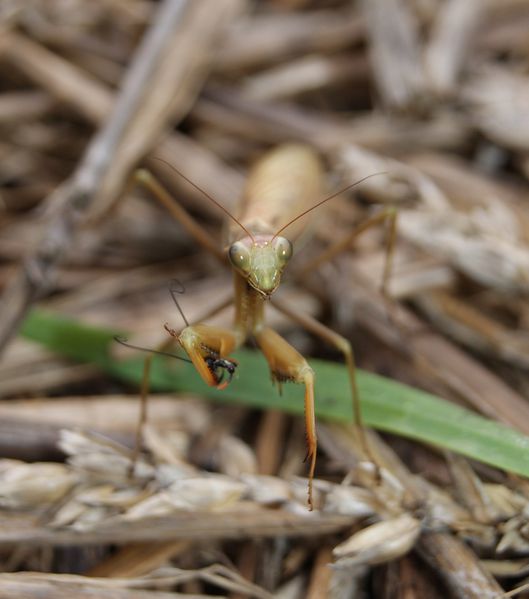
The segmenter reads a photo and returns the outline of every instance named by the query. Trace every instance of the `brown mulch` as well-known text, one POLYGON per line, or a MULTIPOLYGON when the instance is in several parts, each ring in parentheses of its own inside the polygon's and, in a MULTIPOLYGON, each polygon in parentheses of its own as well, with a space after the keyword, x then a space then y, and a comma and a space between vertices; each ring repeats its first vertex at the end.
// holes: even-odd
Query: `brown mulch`
MULTIPOLYGON (((529 203, 528 0, 385 0, 165 1, 137 0, 7 0, 0 2, 0 286, 0 394, 0 597, 225 597, 235 598, 494 597, 521 586, 529 573, 528 488, 526 480, 401 439, 369 435, 381 468, 365 462, 349 427, 320 423, 316 511, 307 513, 303 422, 291 416, 209 404, 198 398, 154 395, 144 442, 146 451, 130 478, 131 453, 137 418, 137 393, 89 365, 71 363, 16 335, 32 305, 96 325, 132 331, 131 343, 154 348, 164 337, 164 322, 181 327, 167 285, 176 276, 186 288, 181 302, 188 320, 195 322, 231 293, 229 273, 132 180, 137 166, 149 168, 208 232, 215 247, 223 249, 223 216, 206 194, 234 212, 251 164, 267 150, 292 140, 312 146, 324 160, 329 194, 371 173, 381 173, 329 203, 315 219, 311 237, 299 249, 278 297, 324 322, 354 342, 359 366, 428 390, 529 434, 529 203), (386 238, 384 227, 367 231, 353 246, 312 272, 299 269, 332 242, 383 208, 398 208, 398 235, 388 299, 380 293, 386 238), (165 164, 171 164, 207 193, 201 193, 165 164)), ((269 322, 307 356, 338 357, 273 310, 269 322)), ((211 320, 225 326, 233 316, 226 310, 211 320)))

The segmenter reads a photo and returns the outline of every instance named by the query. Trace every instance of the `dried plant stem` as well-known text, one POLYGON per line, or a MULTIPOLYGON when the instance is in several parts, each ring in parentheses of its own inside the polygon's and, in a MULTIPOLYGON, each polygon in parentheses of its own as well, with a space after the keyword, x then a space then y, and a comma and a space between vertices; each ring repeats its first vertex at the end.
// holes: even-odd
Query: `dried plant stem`
POLYGON ((374 73, 382 99, 389 106, 402 109, 407 108, 419 99, 426 89, 420 51, 418 26, 408 4, 400 0, 365 0, 362 4, 366 18, 367 26, 370 32, 371 48, 371 55, 374 73))
POLYGON ((120 520, 89 530, 56 530, 43 526, 31 516, 12 517, 0 525, 0 545, 9 545, 21 543, 31 543, 44 546, 101 544, 105 543, 122 544, 133 542, 145 542, 181 539, 245 539, 259 536, 266 537, 289 536, 317 536, 339 531, 351 525, 355 519, 348 516, 321 514, 311 517, 309 526, 306 514, 299 515, 280 510, 253 508, 247 511, 241 510, 233 511, 225 510, 218 512, 180 512, 167 517, 156 517, 134 520, 120 520))
MULTIPOLYGON (((79 68, 20 34, 9 33, 0 57, 21 71, 59 100, 65 102, 87 120, 97 125, 102 125, 112 109, 115 101, 112 93, 107 87, 79 68)), ((236 170, 230 169, 189 137, 174 132, 160 141, 153 151, 153 155, 179 167, 187 176, 213 195, 228 208, 232 207, 242 188, 243 178, 236 170)), ((158 161, 149 161, 149 167, 155 171, 162 171, 165 179, 173 179, 176 187, 183 189, 194 198, 202 210, 214 216, 219 216, 214 207, 173 172, 158 161)), ((212 25, 203 29, 210 21, 197 20, 194 27, 188 28, 188 34, 204 52, 204 38, 212 37, 221 23, 211 32, 212 25)), ((166 70, 170 69, 174 77, 173 63, 164 60, 165 69, 159 69, 157 79, 162 80, 161 86, 164 90, 178 88, 178 81, 167 88, 166 70)), ((137 135, 146 140, 144 145, 149 147, 151 136, 154 140, 154 126, 144 122, 137 135)), ((230 9, 224 19, 237 11, 243 0, 223 0, 230 9)), ((184 100, 181 106, 183 112, 187 105, 190 87, 183 85, 186 93, 180 91, 180 97, 184 100)), ((158 118, 150 104, 141 110, 149 112, 151 118, 158 118)), ((173 100, 172 120, 176 121, 176 107, 173 100)), ((106 193, 106 201, 110 203, 113 199, 112 194, 106 193)), ((185 55, 178 59, 189 62, 193 60, 185 55)), ((102 213, 102 209, 91 208, 91 212, 102 213)), ((219 11, 216 19, 220 20, 223 12, 219 11)), ((166 100, 173 98, 173 94, 166 94, 166 100)), ((202 62, 208 62, 200 53, 202 62)), ((194 54, 193 49, 189 49, 190 54, 194 54)), ((53 202, 50 197, 46 203, 53 202)), ((151 88, 158 84, 152 83, 151 88)))
POLYGON ((316 111, 295 104, 283 102, 263 102, 246 96, 235 87, 209 85, 193 109, 193 116, 202 122, 248 140, 265 141, 272 143, 296 140, 311 144, 323 152, 333 152, 342 144, 361 144, 369 148, 385 151, 390 149, 406 150, 411 146, 417 148, 434 148, 457 147, 466 140, 470 131, 467 123, 458 117, 454 112, 440 113, 431 121, 424 122, 390 119, 378 114, 371 114, 354 122, 349 121, 343 122, 316 111))
POLYGON ((468 46, 472 42, 477 25, 486 5, 478 0, 450 0, 444 4, 436 21, 432 38, 425 52, 425 63, 426 74, 435 90, 441 94, 448 94, 453 92, 457 79, 468 53, 468 46))
POLYGON ((270 410, 263 414, 256 441, 256 453, 259 466, 259 472, 262 474, 276 474, 280 463, 282 448, 282 441, 284 437, 286 426, 288 422, 287 417, 284 413, 274 410, 270 410))
MULTIPOLYGON (((198 46, 212 50, 215 35, 225 19, 240 2, 236 0, 224 0, 213 5, 202 0, 187 4, 166 0, 159 9, 157 18, 139 50, 109 119, 90 144, 81 163, 73 176, 56 190, 49 201, 58 211, 46 228, 40 241, 1 298, 0 348, 4 347, 15 332, 30 306, 50 285, 57 265, 69 246, 73 235, 97 196, 103 192, 110 195, 120 189, 129 168, 153 142, 167 120, 179 111, 181 117, 199 86, 199 79, 188 70, 194 65, 205 76, 203 65, 205 60, 204 51, 197 53, 199 62, 188 65, 189 54, 195 56, 198 46), (154 105, 145 102, 149 88, 157 88, 170 69, 178 73, 154 105), (208 11, 209 39, 205 39, 202 23, 204 11, 208 11), (167 63, 167 56, 176 57, 178 50, 183 52, 179 59, 184 67, 167 63), (178 108, 171 96, 172 90, 185 89, 181 94, 178 108), (187 31, 184 36, 177 35, 178 29, 187 31), (162 108, 162 115, 154 114, 155 110, 162 108), (189 45, 196 34, 194 45, 189 45)), ((97 107, 91 114, 99 120, 108 103, 108 96, 97 92, 92 98, 97 107)), ((76 78, 75 89, 83 85, 83 79, 76 78)), ((93 95, 96 87, 90 86, 93 95)), ((26 64, 28 70, 32 64, 26 64)))
MULTIPOLYGON (((80 107, 82 115, 89 120, 102 121, 108 116, 111 106, 108 95, 95 79, 89 76, 84 76, 79 69, 23 35, 15 32, 3 33, 0 48, 0 59, 18 68, 33 81, 49 91, 57 99, 68 104, 73 103, 73 97, 82 97, 83 101, 80 107)), ((122 96, 126 93, 124 89, 122 96)))
POLYGON ((311 577, 307 591, 306 599, 319 599, 323 597, 329 596, 330 587, 332 575, 332 571, 329 565, 332 561, 332 547, 328 545, 324 545, 317 553, 314 565, 312 570, 311 577))
POLYGON ((434 570, 441 573, 444 580, 457 599, 498 599, 504 596, 501 588, 491 575, 480 565, 475 553, 460 540, 446 533, 432 533, 424 533, 419 541, 418 550, 422 558, 426 560, 434 570))
MULTIPOLYGON (((25 579, 23 574, 5 574, 1 576, 2 599, 19 599, 23 597, 27 599, 70 599, 74 597, 81 599, 90 599, 96 596, 103 596, 107 599, 174 599, 185 595, 169 592, 113 588, 107 588, 90 584, 90 580, 79 577, 75 584, 66 576, 64 581, 54 580, 55 581, 25 579)), ((186 598, 191 597, 186 594, 186 598)))
POLYGON ((310 56, 299 59, 247 78, 243 90, 244 96, 257 100, 266 101, 290 98, 306 92, 323 89, 327 86, 346 83, 350 86, 358 85, 369 77, 369 65, 364 55, 362 54, 357 56, 334 56, 330 57, 310 56))
POLYGON ((361 18, 347 10, 342 12, 330 11, 313 11, 291 15, 287 13, 254 17, 245 28, 236 29, 228 35, 216 58, 216 71, 236 72, 264 64, 275 64, 283 62, 286 58, 297 54, 308 55, 315 52, 332 52, 358 44, 364 38, 364 28, 361 18))
POLYGON ((55 102, 46 93, 40 92, 14 92, 4 93, 0 95, 0 123, 8 123, 11 125, 17 121, 23 122, 26 120, 41 118, 51 109, 55 102))
MULTIPOLYGON (((448 533, 424 532, 420 537, 418 549, 421 556, 430 563, 450 588, 458 599, 498 598, 502 596, 500 587, 490 574, 485 571, 475 553, 460 540, 448 533)), ((406 504, 421 506, 427 501, 425 488, 411 473, 392 449, 381 440, 379 436, 370 432, 370 445, 377 457, 377 463, 398 479, 406 493, 406 504)), ((355 442, 352 428, 341 425, 324 425, 320 430, 320 438, 323 446, 330 450, 333 456, 341 460, 346 469, 353 455, 357 460, 361 454, 355 442)), ((376 485, 372 490, 376 492, 376 485)))
POLYGON ((128 545, 90 570, 89 575, 95 577, 129 578, 142 576, 162 566, 171 559, 189 550, 191 543, 188 541, 182 541, 168 541, 161 543, 141 543, 128 545))
MULTIPOLYGON (((357 266, 353 266, 350 275, 357 284, 351 288, 349 299, 354 306, 356 316, 371 332, 400 353, 404 352, 414 359, 417 370, 426 373, 428 381, 439 381, 451 394, 485 415, 511 426, 525 434, 529 434, 529 407, 526 401, 497 376, 452 343, 429 329, 410 310, 396 305, 390 320, 385 312, 384 304, 380 295, 375 289, 376 282, 365 277, 357 266), (401 342, 404 336, 408 339, 405 345, 401 342)), ((333 285, 330 279, 327 284, 333 285)))

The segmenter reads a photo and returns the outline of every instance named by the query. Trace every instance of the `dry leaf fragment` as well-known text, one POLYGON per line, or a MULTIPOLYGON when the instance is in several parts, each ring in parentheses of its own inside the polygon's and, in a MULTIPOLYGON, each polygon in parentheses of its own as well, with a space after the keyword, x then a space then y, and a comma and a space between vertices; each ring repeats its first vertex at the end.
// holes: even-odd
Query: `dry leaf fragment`
POLYGON ((266 475, 247 475, 241 475, 241 481, 247 485, 247 498, 262 505, 268 505, 272 504, 277 505, 286 503, 292 499, 292 495, 289 483, 286 481, 277 477, 266 475))
POLYGON ((5 507, 22 509, 46 506, 62 498, 78 481, 78 477, 64 464, 42 462, 33 464, 26 464, 22 463, 15 465, 4 471, 0 478, 0 505, 5 507))
POLYGON ((529 561, 526 557, 518 560, 511 559, 501 560, 481 560, 481 564, 494 576, 498 578, 508 578, 512 577, 516 578, 529 574, 529 561))
POLYGON ((485 286, 512 293, 525 292, 529 291, 529 253, 526 247, 522 246, 510 230, 505 233, 497 227, 493 233, 486 222, 494 219, 498 222, 498 211, 494 208, 489 211, 488 218, 484 218, 486 210, 480 209, 470 214, 464 214, 453 211, 441 213, 408 210, 402 213, 399 223, 399 230, 405 237, 425 250, 445 258, 469 276, 485 286))
POLYGON ((364 181, 359 187, 363 194, 375 202, 386 204, 406 204, 410 202, 419 202, 422 207, 434 211, 441 211, 449 208, 449 203, 445 195, 435 183, 426 175, 416 168, 395 159, 381 155, 351 144, 341 146, 336 153, 336 159, 339 169, 343 174, 346 183, 354 183, 369 174, 377 174, 364 181))
POLYGON ((97 507, 102 507, 119 508, 123 509, 136 504, 150 494, 149 490, 141 488, 132 487, 118 488, 111 484, 107 484, 90 488, 76 495, 76 499, 88 506, 97 507))
POLYGON ((175 507, 173 502, 170 497, 168 492, 162 491, 140 502, 127 511, 122 517, 126 520, 130 520, 141 519, 151 517, 167 515, 175 512, 175 507))
POLYGON ((224 435, 220 440, 218 446, 218 467, 221 472, 229 476, 236 477, 242 474, 256 474, 258 470, 256 457, 253 449, 240 439, 232 435, 224 435))
MULTIPOLYGON (((323 511, 333 513, 352 516, 360 519, 366 517, 374 515, 376 512, 378 502, 370 490, 361 487, 326 483, 327 491, 323 505, 323 511)), ((318 484, 324 481, 314 481, 318 484)))
POLYGON ((526 151, 529 147, 529 113, 528 109, 529 99, 529 81, 526 76, 504 68, 483 67, 470 79, 463 91, 463 97, 468 103, 470 109, 469 113, 479 129, 492 140, 498 144, 517 151, 526 151))
POLYGON ((177 465, 184 462, 190 445, 190 436, 187 432, 175 430, 167 430, 161 431, 151 426, 145 426, 143 433, 143 441, 145 446, 154 457, 155 462, 165 462, 177 465))
POLYGON ((359 463, 355 473, 355 482, 366 488, 371 490, 378 500, 379 512, 383 505, 383 511, 386 516, 393 516, 401 513, 406 491, 401 481, 389 470, 383 467, 377 468, 372 462, 364 461, 359 463))
POLYGON ((157 466, 155 476, 156 481, 160 487, 164 488, 169 486, 175 481, 196 476, 199 472, 198 470, 189 464, 161 464, 157 466))
POLYGON ((368 527, 354 534, 347 540, 334 548, 333 555, 338 558, 333 567, 346 568, 362 565, 371 565, 383 563, 401 557, 411 550, 420 535, 421 527, 420 521, 408 514, 403 514, 396 518, 379 522, 368 527))
MULTIPOLYGON (((76 430, 61 430, 58 447, 69 456, 68 463, 74 468, 89 476, 93 480, 97 480, 102 482, 123 483, 130 484, 131 454, 129 449, 101 436, 76 430)), ((155 468, 142 460, 137 460, 134 467, 134 479, 139 480, 145 480, 153 478, 155 474, 155 468)))
POLYGON ((63 505, 56 513, 53 519, 46 525, 53 528, 59 528, 68 526, 80 518, 86 507, 85 505, 75 499, 72 499, 63 505))
MULTIPOLYGON (((124 484, 130 481, 130 467, 131 463, 129 458, 116 454, 112 455, 104 452, 89 454, 84 454, 70 457, 67 462, 74 468, 80 471, 91 480, 102 482, 110 482, 124 484)), ((134 479, 139 480, 147 480, 152 478, 155 473, 155 468, 140 460, 136 464, 134 470, 134 479)))
POLYGON ((81 512, 79 516, 70 526, 72 529, 80 531, 85 531, 93 529, 106 520, 113 514, 108 512, 110 511, 103 507, 85 507, 85 509, 81 512))
POLYGON ((246 485, 240 482, 225 476, 210 475, 208 476, 192 478, 175 481, 167 490, 169 498, 174 507, 181 509, 222 509, 231 506, 241 498, 246 490, 246 485))
POLYGON ((448 526, 458 529, 472 519, 469 510, 463 507, 459 504, 445 491, 437 487, 430 483, 424 481, 420 484, 427 488, 427 499, 426 508, 428 516, 428 523, 429 527, 436 529, 442 528, 448 526))
POLYGON ((519 514, 528 508, 528 501, 524 496, 501 484, 483 483, 483 485, 490 499, 495 506, 501 518, 504 519, 512 518, 519 514))
POLYGON ((517 516, 502 524, 499 528, 503 535, 496 548, 496 553, 500 555, 507 552, 511 553, 526 554, 529 552, 529 534, 524 536, 524 530, 527 526, 527 518, 524 516, 517 516))
POLYGON ((240 500, 245 493, 247 488, 245 484, 224 476, 208 475, 178 480, 174 481, 167 489, 157 493, 138 503, 128 510, 123 518, 130 519, 136 519, 155 516, 165 515, 182 510, 190 511, 223 509, 229 507, 240 500))

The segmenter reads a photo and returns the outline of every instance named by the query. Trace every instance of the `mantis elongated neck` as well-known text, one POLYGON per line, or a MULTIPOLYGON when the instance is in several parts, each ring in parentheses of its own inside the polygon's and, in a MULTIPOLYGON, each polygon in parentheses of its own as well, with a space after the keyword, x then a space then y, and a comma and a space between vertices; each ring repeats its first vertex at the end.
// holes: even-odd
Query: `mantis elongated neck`
POLYGON ((265 297, 253 288, 241 274, 234 272, 235 302, 235 320, 234 324, 236 329, 243 337, 241 343, 262 328, 264 320, 264 311, 265 297))

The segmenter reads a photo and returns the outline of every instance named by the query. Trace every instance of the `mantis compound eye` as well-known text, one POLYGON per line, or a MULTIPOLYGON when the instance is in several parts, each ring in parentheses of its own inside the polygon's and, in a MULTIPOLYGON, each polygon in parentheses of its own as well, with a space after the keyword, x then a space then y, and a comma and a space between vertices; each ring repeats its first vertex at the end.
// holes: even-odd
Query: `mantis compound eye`
POLYGON ((244 272, 249 272, 251 264, 250 253, 246 245, 240 242, 234 242, 230 247, 228 252, 228 256, 231 263, 234 267, 244 272))
POLYGON ((293 250, 292 243, 287 239, 283 237, 276 237, 272 242, 272 246, 277 256, 278 262, 281 267, 285 266, 292 256, 293 250))

